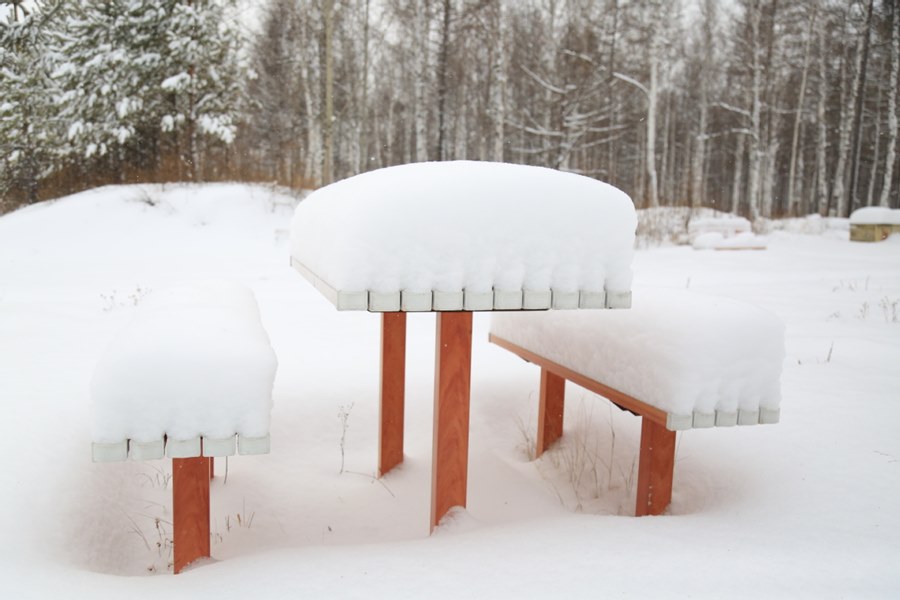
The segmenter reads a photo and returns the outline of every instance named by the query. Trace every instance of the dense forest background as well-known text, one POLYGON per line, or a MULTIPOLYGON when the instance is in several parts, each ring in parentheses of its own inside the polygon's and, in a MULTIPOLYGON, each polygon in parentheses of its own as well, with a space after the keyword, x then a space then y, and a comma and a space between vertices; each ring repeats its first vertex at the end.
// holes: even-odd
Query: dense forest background
POLYGON ((627 191, 639 206, 708 206, 757 218, 816 213, 844 216, 860 205, 900 206, 900 169, 897 165, 897 88, 900 11, 897 0, 275 0, 242 3, 233 0, 0 0, 0 211, 105 183, 234 180, 275 182, 293 188, 314 187, 367 170, 413 161, 466 159, 503 161, 546 166, 602 179, 627 191))

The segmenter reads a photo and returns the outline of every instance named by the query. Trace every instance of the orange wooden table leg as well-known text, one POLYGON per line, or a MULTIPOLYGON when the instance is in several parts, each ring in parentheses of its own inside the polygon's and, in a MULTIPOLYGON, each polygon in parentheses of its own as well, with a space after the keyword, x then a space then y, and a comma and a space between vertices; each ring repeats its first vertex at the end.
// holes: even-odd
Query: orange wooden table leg
POLYGON ((434 425, 433 448, 431 531, 451 507, 458 506, 466 507, 468 455, 469 409, 471 374, 472 313, 468 312, 437 312, 434 425))
POLYGON ((660 515, 671 502, 675 454, 676 432, 667 430, 664 426, 642 417, 642 427, 635 516, 660 515))
POLYGON ((407 317, 405 312, 395 312, 382 314, 381 357, 381 375, 378 474, 383 475, 403 461, 406 336, 406 327, 407 317))
POLYGON ((565 379, 543 368, 541 370, 540 396, 537 437, 536 441, 535 458, 539 457, 556 441, 561 437, 563 430, 563 421, 565 386, 565 379))
POLYGON ((209 459, 204 457, 173 459, 173 471, 172 484, 173 488, 174 554, 174 570, 176 574, 196 559, 210 556, 210 509, 209 476, 210 472, 209 459))

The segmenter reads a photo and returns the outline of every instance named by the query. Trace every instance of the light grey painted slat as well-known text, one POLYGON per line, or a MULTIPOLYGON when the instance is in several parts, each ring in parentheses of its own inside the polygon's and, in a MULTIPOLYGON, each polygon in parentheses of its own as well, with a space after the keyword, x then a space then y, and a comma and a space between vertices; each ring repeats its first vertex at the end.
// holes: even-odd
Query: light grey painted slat
POLYGON ((559 310, 566 310, 577 309, 579 306, 579 292, 566 292, 551 290, 551 308, 559 310))
POLYGON ((204 437, 202 446, 203 456, 212 457, 221 457, 234 455, 236 450, 236 437, 233 435, 228 437, 217 439, 204 437))
POLYGON ((738 417, 738 412, 726 412, 717 410, 716 413, 716 423, 715 423, 717 427, 729 427, 737 425, 738 417))
POLYGON ((445 291, 439 291, 435 290, 433 293, 433 310, 438 311, 462 311, 464 307, 464 295, 462 290, 449 292, 445 291))
POLYGON ((552 296, 550 290, 527 290, 523 290, 523 301, 522 308, 526 310, 548 310, 551 306, 552 296))
POLYGON ((465 290, 464 293, 464 310, 469 311, 489 311, 493 309, 494 299, 493 291, 481 292, 472 292, 465 290))
POLYGON ((401 296, 400 292, 387 293, 371 292, 368 293, 368 310, 372 312, 396 312, 401 310, 401 296))
POLYGON ((521 310, 523 305, 523 294, 522 290, 500 290, 494 289, 494 302, 493 306, 494 310, 521 310))
POLYGON ((291 265, 336 307, 337 310, 368 310, 369 300, 367 291, 355 291, 337 290, 325 281, 320 278, 313 272, 299 261, 292 257, 291 260, 291 265))
POLYGON ((582 290, 579 295, 579 308, 586 309, 602 309, 606 308, 606 291, 586 291, 582 290))
POLYGON ((129 454, 131 459, 137 461, 163 459, 165 455, 165 444, 163 439, 146 442, 141 442, 130 439, 129 446, 129 454))
POLYGON ((122 441, 115 443, 92 443, 92 461, 98 463, 105 463, 125 461, 128 455, 128 441, 122 441))
POLYGON ((432 296, 432 292, 411 292, 403 291, 401 294, 401 310, 407 312, 424 312, 431 311, 433 303, 432 296))
POLYGON ((632 295, 631 291, 623 292, 611 292, 607 291, 606 296, 606 304, 607 308, 616 309, 626 309, 631 307, 632 301, 632 295))
POLYGON ((743 426, 748 425, 755 425, 759 424, 759 410, 746 410, 742 409, 738 411, 738 424, 743 426))
POLYGON ((681 415, 667 414, 666 428, 671 431, 680 431, 690 429, 692 428, 693 420, 693 415, 681 415))
POLYGON ((191 458, 201 456, 201 438, 197 437, 189 440, 178 440, 168 439, 166 445, 166 454, 171 458, 191 458))
POLYGON ((759 424, 777 424, 780 419, 780 409, 778 408, 773 409, 761 407, 759 411, 759 424))
POLYGON ((368 292, 357 292, 337 291, 335 306, 339 311, 363 311, 368 310, 369 303, 368 300, 368 292))
POLYGON ((693 428, 710 428, 715 426, 716 418, 715 413, 707 413, 693 412, 693 428))

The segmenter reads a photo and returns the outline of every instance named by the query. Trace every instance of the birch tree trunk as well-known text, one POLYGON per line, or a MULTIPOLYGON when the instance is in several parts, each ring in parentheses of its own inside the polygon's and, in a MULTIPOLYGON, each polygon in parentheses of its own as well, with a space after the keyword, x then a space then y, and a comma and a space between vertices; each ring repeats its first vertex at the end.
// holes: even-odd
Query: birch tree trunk
POLYGON ((664 202, 667 199, 671 200, 673 193, 673 178, 669 177, 670 164, 669 159, 670 136, 671 116, 671 95, 669 95, 664 102, 665 109, 663 115, 661 159, 659 171, 662 177, 662 183, 660 184, 658 194, 663 197, 664 202))
POLYGON ((493 76, 491 80, 491 107, 494 120, 494 132, 492 154, 492 160, 502 162, 504 158, 505 131, 504 126, 506 119, 506 89, 507 85, 506 62, 506 12, 504 8, 504 0, 497 0, 497 33, 495 37, 493 71, 493 76))
POLYGON ((887 110, 888 108, 888 137, 886 158, 883 183, 879 200, 879 206, 888 207, 892 181, 894 164, 896 157, 896 150, 898 126, 897 109, 898 66, 900 66, 900 7, 893 5, 891 37, 891 63, 889 80, 887 110))
POLYGON ((430 0, 419 0, 417 4, 416 21, 416 35, 418 39, 416 70, 414 85, 415 158, 416 163, 428 160, 427 139, 427 90, 430 42, 430 0))
POLYGON ((749 213, 752 221, 756 221, 759 217, 759 192, 761 172, 761 153, 760 149, 761 129, 761 97, 762 77, 760 59, 761 52, 760 35, 761 7, 757 1, 752 7, 753 13, 751 17, 751 52, 752 85, 751 128, 749 143, 749 154, 748 169, 749 173, 748 194, 749 213))
MULTIPOLYGON (((883 86, 879 86, 876 101, 876 112, 874 120, 875 127, 874 136, 874 149, 871 163, 872 165, 867 187, 866 195, 865 206, 872 206, 873 202, 876 177, 878 168, 881 146, 881 131, 882 109, 883 86)), ((885 60, 882 64, 878 81, 885 81, 886 71, 890 68, 889 61, 885 60)))
POLYGON ((828 189, 826 155, 827 139, 826 106, 827 98, 826 43, 825 26, 824 22, 818 31, 818 87, 816 117, 817 125, 816 164, 817 196, 817 212, 824 217, 828 211, 828 189))
POLYGON ((334 135, 333 93, 334 85, 333 52, 334 8, 334 0, 324 0, 324 50, 325 76, 323 125, 324 141, 323 139, 324 152, 322 174, 322 182, 325 186, 333 181, 334 135))
POLYGON ((795 183, 800 132, 808 78, 810 51, 814 28, 818 12, 818 6, 814 5, 804 46, 804 59, 793 129, 789 172, 787 188, 789 206, 788 215, 793 216, 799 216, 799 210, 801 195, 796 189, 795 183))
MULTIPOLYGON (((846 99, 842 93, 843 102, 840 119, 840 131, 838 149, 838 159, 834 174, 833 199, 833 207, 837 217, 848 217, 848 209, 847 194, 845 182, 848 157, 850 146, 851 125, 855 118, 856 97, 860 79, 863 42, 863 36, 859 36, 857 40, 854 67, 853 81, 850 89, 846 91, 846 99)), ((846 90, 846 74, 842 73, 842 90, 846 90)))
POLYGON ((436 156, 439 161, 447 160, 447 124, 446 106, 447 92, 447 76, 450 29, 451 0, 443 0, 443 15, 438 65, 438 86, 437 90, 438 100, 438 135, 436 156))
POLYGON ((874 0, 869 0, 865 33, 863 37, 863 49, 855 95, 856 102, 854 112, 852 152, 850 166, 849 202, 848 213, 858 207, 859 203, 858 192, 859 170, 859 162, 860 158, 863 103, 865 96, 865 89, 873 15, 874 0))
POLYGON ((354 174, 370 169, 368 151, 367 131, 368 101, 369 50, 369 32, 370 0, 364 0, 363 15, 363 32, 362 41, 363 63, 360 78, 360 87, 359 100, 356 112, 356 122, 355 151, 352 156, 354 160, 354 174))
POLYGON ((737 143, 735 151, 735 163, 733 177, 732 189, 731 208, 730 212, 735 215, 739 214, 742 188, 743 170, 743 163, 746 144, 746 135, 737 135, 737 143))
POLYGON ((695 148, 691 164, 691 177, 690 204, 693 209, 703 205, 705 201, 704 168, 706 160, 706 146, 709 108, 709 83, 711 66, 713 62, 714 45, 713 34, 716 16, 716 0, 704 0, 701 7, 703 22, 703 36, 700 81, 700 111, 698 131, 694 139, 695 148))
POLYGON ((651 50, 650 65, 650 82, 648 92, 648 110, 646 122, 646 153, 645 157, 647 177, 647 198, 650 207, 659 207, 657 172, 655 163, 656 121, 658 86, 658 54, 655 42, 651 50))
POLYGON ((304 25, 301 31, 305 39, 303 46, 306 50, 306 56, 304 72, 303 95, 305 108, 307 141, 307 153, 304 172, 304 178, 317 185, 322 182, 322 157, 321 112, 321 96, 313 91, 321 89, 320 68, 320 56, 317 43, 313 43, 315 36, 311 33, 317 25, 314 13, 311 22, 304 25))

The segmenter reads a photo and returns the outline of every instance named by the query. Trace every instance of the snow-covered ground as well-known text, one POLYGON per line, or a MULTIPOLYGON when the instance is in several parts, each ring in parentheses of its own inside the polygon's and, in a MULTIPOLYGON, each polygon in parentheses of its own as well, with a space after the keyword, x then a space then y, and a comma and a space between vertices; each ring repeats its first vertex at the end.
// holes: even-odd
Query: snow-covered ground
POLYGON ((777 314, 788 325, 780 425, 689 431, 679 435, 673 503, 664 517, 632 518, 639 421, 576 387, 569 388, 564 442, 537 462, 528 460, 535 427, 538 369, 486 342, 489 314, 475 315, 469 505, 428 537, 434 320, 430 313, 410 316, 406 463, 381 481, 375 478, 379 317, 369 313, 339 313, 288 265, 291 198, 262 187, 212 185, 200 187, 112 187, 30 207, 0 218, 0 597, 9 598, 312 597, 547 597, 882 598, 900 596, 900 367, 900 239, 872 244, 847 242, 846 234, 806 235, 774 231, 764 252, 697 252, 686 246, 640 249, 634 261, 635 286, 677 288, 747 300, 777 314), (94 464, 90 461, 90 378, 99 356, 149 290, 210 277, 235 279, 252 287, 278 360, 269 456, 238 456, 219 462, 212 492, 213 560, 171 576, 170 462, 94 464))

